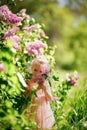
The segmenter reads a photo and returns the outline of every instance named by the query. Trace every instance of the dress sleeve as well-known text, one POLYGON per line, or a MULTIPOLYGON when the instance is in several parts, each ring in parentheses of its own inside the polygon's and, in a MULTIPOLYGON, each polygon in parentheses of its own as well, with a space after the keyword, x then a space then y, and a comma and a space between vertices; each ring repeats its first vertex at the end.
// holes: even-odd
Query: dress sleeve
POLYGON ((44 85, 46 88, 46 93, 47 91, 46 97, 47 101, 49 101, 53 100, 53 97, 51 91, 50 85, 48 81, 45 81, 44 85), (50 97, 50 98, 49 99, 49 97, 50 97))

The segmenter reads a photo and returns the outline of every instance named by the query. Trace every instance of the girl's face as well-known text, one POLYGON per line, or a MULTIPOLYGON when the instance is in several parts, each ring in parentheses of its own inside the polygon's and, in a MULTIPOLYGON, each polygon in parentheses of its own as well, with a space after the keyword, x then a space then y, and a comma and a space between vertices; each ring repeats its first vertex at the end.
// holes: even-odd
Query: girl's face
POLYGON ((41 66, 38 64, 34 64, 32 67, 32 74, 34 77, 39 75, 42 74, 42 66, 41 66))

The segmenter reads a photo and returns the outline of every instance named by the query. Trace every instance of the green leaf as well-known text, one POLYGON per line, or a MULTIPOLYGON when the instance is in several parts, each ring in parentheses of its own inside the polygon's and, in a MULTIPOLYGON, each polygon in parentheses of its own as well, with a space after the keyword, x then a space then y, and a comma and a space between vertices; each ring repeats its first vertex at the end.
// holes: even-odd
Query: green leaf
POLYGON ((51 77, 56 81, 59 81, 59 77, 54 75, 54 76, 51 77))

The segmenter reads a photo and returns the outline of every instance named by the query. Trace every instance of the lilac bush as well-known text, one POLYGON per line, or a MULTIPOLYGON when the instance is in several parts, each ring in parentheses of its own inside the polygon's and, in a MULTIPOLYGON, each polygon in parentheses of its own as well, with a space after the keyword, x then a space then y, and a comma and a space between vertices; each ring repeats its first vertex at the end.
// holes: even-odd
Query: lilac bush
POLYGON ((29 124, 28 121, 27 117, 24 116, 22 108, 26 102, 26 101, 23 96, 23 94, 25 90, 26 85, 24 81, 25 79, 26 81, 26 74, 29 79, 31 75, 29 71, 26 70, 28 64, 30 64, 37 55, 41 55, 42 54, 46 55, 45 50, 47 50, 46 37, 46 35, 41 35, 41 33, 45 34, 43 30, 41 25, 39 23, 35 23, 37 22, 27 14, 25 9, 21 10, 18 14, 13 14, 6 5, 4 5, 0 7, 0 49, 0 88, 1 96, 2 98, 0 99, 1 105, 1 110, 3 111, 0 111, 1 118, 1 122, 0 127, 2 130, 7 129, 19 129, 17 130, 26 129, 27 126, 30 129, 34 128, 35 130, 37 126, 33 120, 32 118, 29 124))
POLYGON ((11 12, 7 6, 5 5, 4 5, 0 7, 0 19, 8 24, 16 24, 22 21, 22 17, 19 17, 15 14, 11 13, 11 12))
POLYGON ((41 55, 43 54, 43 51, 40 49, 48 47, 46 45, 46 43, 45 45, 42 41, 38 40, 36 41, 35 41, 31 43, 31 42, 26 44, 26 49, 30 55, 36 55, 34 56, 41 55))
POLYGON ((12 28, 7 30, 4 34, 3 40, 4 39, 5 40, 11 37, 12 36, 14 36, 19 30, 20 29, 16 26, 15 26, 12 28))

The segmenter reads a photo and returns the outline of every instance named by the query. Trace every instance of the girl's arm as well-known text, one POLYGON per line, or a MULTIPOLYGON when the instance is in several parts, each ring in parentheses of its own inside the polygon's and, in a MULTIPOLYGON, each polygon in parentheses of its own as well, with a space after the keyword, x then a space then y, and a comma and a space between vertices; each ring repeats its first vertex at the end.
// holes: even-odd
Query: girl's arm
POLYGON ((32 95, 28 92, 32 91, 32 88, 31 81, 29 80, 24 81, 26 82, 27 86, 25 89, 24 96, 25 97, 31 96, 32 95))
POLYGON ((47 80, 46 82, 45 80, 44 84, 43 82, 41 86, 43 87, 41 87, 43 90, 45 94, 46 98, 48 101, 52 101, 53 99, 53 95, 52 97, 50 86, 47 80))

